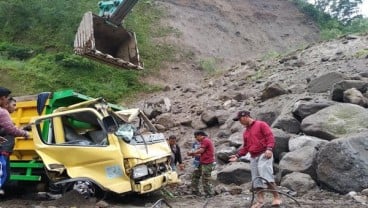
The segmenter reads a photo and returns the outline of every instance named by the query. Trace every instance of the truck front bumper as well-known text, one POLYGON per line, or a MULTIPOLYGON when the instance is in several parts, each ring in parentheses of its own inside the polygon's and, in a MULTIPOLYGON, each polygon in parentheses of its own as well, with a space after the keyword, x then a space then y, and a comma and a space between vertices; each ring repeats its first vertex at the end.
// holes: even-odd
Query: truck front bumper
POLYGON ((133 187, 133 191, 142 194, 147 193, 161 188, 167 185, 168 184, 178 183, 181 181, 178 179, 178 175, 177 173, 173 171, 170 171, 155 177, 140 181, 140 182, 134 184, 133 187))

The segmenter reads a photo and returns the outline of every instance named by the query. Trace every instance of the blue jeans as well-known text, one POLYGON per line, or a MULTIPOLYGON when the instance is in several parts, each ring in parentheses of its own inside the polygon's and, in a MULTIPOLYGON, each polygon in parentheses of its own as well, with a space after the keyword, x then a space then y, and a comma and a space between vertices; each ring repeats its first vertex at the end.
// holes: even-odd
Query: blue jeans
POLYGON ((0 187, 1 189, 7 180, 8 175, 7 168, 8 163, 7 156, 1 155, 0 156, 0 187))

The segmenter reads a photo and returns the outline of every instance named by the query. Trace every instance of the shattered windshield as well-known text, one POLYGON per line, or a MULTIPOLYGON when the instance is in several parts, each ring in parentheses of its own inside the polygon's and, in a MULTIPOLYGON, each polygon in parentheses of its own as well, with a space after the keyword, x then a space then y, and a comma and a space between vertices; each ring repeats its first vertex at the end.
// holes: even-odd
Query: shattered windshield
POLYGON ((123 139, 125 142, 130 143, 134 137, 135 136, 136 128, 131 124, 125 123, 127 124, 120 124, 118 129, 115 133, 116 136, 118 136, 118 138, 123 139))
POLYGON ((125 124, 119 124, 118 130, 114 134, 120 139, 121 139, 127 143, 133 145, 142 144, 155 143, 165 141, 164 135, 160 133, 159 134, 145 131, 147 132, 141 133, 133 124, 127 123, 123 123, 125 124))
POLYGON ((136 111, 120 111, 115 114, 115 119, 118 123, 118 127, 115 134, 118 138, 131 145, 138 145, 142 144, 155 143, 165 141, 164 135, 160 133, 159 135, 156 131, 152 131, 154 128, 148 119, 142 119, 139 115, 139 111, 136 109, 132 109, 136 111))

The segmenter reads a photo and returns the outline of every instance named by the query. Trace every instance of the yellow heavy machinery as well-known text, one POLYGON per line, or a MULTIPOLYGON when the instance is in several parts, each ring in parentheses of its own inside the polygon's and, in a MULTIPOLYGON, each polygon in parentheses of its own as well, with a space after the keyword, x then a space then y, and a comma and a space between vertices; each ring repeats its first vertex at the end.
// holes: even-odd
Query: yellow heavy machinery
POLYGON ((86 12, 83 17, 75 37, 74 44, 74 49, 75 53, 101 62, 126 69, 134 69, 138 70, 143 69, 143 65, 140 59, 135 33, 127 31, 122 25, 123 20, 131 10, 137 2, 139 0, 105 0, 98 3, 100 11, 98 16, 90 12, 86 12))

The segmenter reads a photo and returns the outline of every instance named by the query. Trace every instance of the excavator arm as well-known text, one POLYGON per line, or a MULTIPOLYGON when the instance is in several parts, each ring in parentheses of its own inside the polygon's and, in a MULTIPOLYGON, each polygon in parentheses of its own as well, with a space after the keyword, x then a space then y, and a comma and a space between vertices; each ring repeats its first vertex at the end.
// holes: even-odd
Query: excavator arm
POLYGON ((122 22, 122 21, 132 9, 138 1, 139 0, 115 0, 111 1, 101 1, 98 3, 100 11, 98 15, 107 19, 107 20, 115 25, 120 26, 122 22))
POLYGON ((95 60, 125 69, 136 69, 138 70, 143 69, 143 65, 140 60, 138 48, 135 34, 122 27, 121 23, 139 0, 111 0, 109 1, 101 1, 98 3, 100 10, 99 15, 96 15, 91 12, 85 13, 80 24, 74 40, 74 49, 75 53, 86 57, 95 60))

